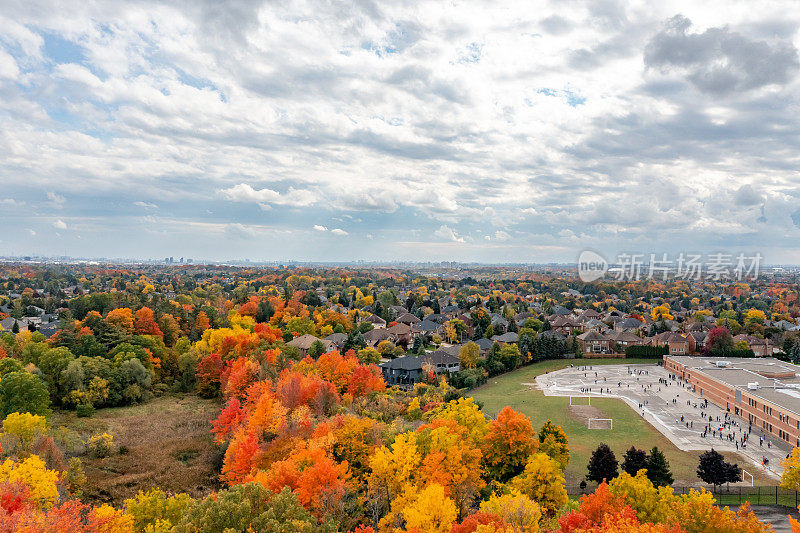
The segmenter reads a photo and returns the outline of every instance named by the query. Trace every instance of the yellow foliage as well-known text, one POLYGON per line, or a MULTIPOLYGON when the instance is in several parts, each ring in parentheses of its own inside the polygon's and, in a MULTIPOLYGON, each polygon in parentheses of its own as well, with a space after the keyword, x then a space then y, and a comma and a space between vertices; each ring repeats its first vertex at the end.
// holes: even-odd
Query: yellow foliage
POLYGON ((422 490, 402 511, 406 524, 406 531, 416 530, 428 533, 448 533, 457 516, 457 510, 455 505, 450 499, 446 497, 444 488, 437 484, 431 484, 422 490))
POLYGON ((27 448, 32 445, 35 438, 45 432, 47 428, 47 420, 42 416, 29 413, 22 413, 15 412, 8 415, 3 422, 3 432, 16 438, 23 447, 27 448))
POLYGON ((91 530, 100 533, 134 533, 133 518, 120 510, 117 510, 109 505, 105 504, 92 510, 89 517, 89 521, 94 526, 91 530))
POLYGON ((515 532, 534 533, 539 533, 539 522, 542 516, 541 510, 538 504, 526 496, 516 491, 512 491, 511 494, 499 496, 493 495, 488 501, 481 503, 480 510, 483 512, 498 515, 503 521, 512 526, 515 532))
POLYGON ((795 447, 792 450, 790 455, 780 463, 784 470, 781 479, 780 487, 791 490, 800 490, 800 448, 795 447))
POLYGON ((565 485, 565 479, 559 464, 547 455, 543 453, 534 453, 529 459, 524 471, 510 482, 511 488, 515 489, 538 503, 543 510, 551 516, 568 501, 565 485))
POLYGON ((33 500, 43 509, 47 509, 59 501, 57 483, 60 477, 58 472, 47 469, 44 461, 34 454, 21 462, 16 462, 8 458, 0 467, 0 482, 22 483, 29 489, 33 500))

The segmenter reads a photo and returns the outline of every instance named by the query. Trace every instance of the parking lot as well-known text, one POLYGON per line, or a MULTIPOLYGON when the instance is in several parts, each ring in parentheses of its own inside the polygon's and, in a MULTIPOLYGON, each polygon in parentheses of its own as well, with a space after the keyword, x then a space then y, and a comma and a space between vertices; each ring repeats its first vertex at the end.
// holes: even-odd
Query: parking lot
MULTIPOLYGON (((759 470, 769 476, 779 478, 781 471, 780 462, 789 452, 791 448, 787 444, 768 437, 758 428, 749 428, 747 421, 704 401, 700 396, 693 393, 684 382, 672 378, 663 367, 656 365, 611 365, 581 366, 577 361, 572 367, 538 376, 535 383, 547 396, 600 397, 620 398, 669 439, 680 449, 686 451, 705 451, 713 448, 721 453, 736 452, 748 459, 751 464, 741 466, 747 471, 759 470)), ((583 403, 587 400, 575 398, 575 402, 583 403)), ((750 479, 745 475, 745 482, 750 479)))

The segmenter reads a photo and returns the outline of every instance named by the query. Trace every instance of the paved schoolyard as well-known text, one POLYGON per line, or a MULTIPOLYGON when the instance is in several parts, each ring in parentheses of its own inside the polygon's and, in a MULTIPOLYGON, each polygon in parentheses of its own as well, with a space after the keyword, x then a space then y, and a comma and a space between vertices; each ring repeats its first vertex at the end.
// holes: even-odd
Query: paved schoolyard
MULTIPOLYGON (((740 466, 752 473, 755 468, 770 476, 778 479, 782 470, 779 463, 791 450, 788 444, 766 437, 760 429, 753 427, 748 434, 748 422, 727 412, 710 403, 706 404, 700 396, 693 393, 685 382, 672 379, 666 369, 657 365, 609 365, 581 366, 578 359, 574 366, 538 376, 535 383, 547 396, 584 396, 620 398, 669 439, 680 449, 686 451, 704 451, 713 448, 721 453, 736 452, 747 458, 752 464, 740 466), (763 466, 762 461, 765 456, 768 460, 768 466, 763 466), (743 437, 748 437, 743 447, 743 437)), ((586 399, 577 399, 575 403, 585 403, 586 399)))

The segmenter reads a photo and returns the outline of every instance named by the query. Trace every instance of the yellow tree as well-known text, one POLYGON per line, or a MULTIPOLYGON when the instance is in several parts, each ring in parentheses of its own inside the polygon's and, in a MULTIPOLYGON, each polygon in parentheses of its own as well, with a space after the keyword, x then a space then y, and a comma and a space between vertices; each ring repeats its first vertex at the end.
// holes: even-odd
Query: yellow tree
POLYGON ((791 490, 800 490, 800 448, 794 447, 787 458, 782 461, 781 465, 784 469, 781 479, 780 487, 791 490))
POLYGON ((506 523, 512 526, 516 532, 533 533, 539 533, 539 522, 542 516, 541 510, 538 504, 526 496, 516 491, 512 491, 510 494, 500 495, 493 495, 489 500, 482 503, 480 507, 481 512, 497 515, 506 523))
POLYGON ((511 487, 538 503, 545 513, 552 517, 568 500, 565 485, 565 480, 559 464, 544 453, 536 453, 531 455, 522 474, 513 479, 510 483, 511 487))
POLYGON ((539 431, 539 451, 546 454, 556 461, 560 466, 562 470, 565 470, 569 462, 570 457, 567 436, 561 427, 553 423, 548 419, 539 431))
POLYGON ((480 354, 480 348, 475 342, 469 342, 460 348, 459 355, 460 365, 462 369, 466 369, 475 368, 480 354))
POLYGON ((418 493, 417 497, 411 501, 409 505, 402 510, 406 525, 405 531, 418 531, 428 533, 445 533, 449 532, 457 516, 456 505, 446 496, 444 488, 440 485, 434 483, 429 485, 418 493))

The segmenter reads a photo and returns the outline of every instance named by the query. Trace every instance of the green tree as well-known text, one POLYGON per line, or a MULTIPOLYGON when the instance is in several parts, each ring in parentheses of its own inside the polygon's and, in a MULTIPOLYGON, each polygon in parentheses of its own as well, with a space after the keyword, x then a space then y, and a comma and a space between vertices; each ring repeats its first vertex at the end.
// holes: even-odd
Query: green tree
POLYGON ((316 521, 299 503, 296 495, 285 486, 279 494, 273 494, 257 482, 249 482, 221 491, 198 502, 188 508, 180 522, 174 528, 175 533, 230 533, 250 531, 256 531, 264 533, 308 533, 320 531, 333 531, 333 528, 317 528, 316 521))
POLYGON ((647 462, 646 466, 648 479, 657 487, 668 486, 672 484, 674 480, 670 470, 669 464, 663 452, 654 446, 651 450, 647 458, 647 462))
POLYGON ((27 413, 48 417, 53 413, 50 409, 50 397, 47 386, 39 377, 23 371, 6 374, 0 381, 0 406, 4 418, 12 412, 27 413))
POLYGON ((308 351, 308 355, 314 359, 318 359, 321 355, 325 353, 325 345, 319 340, 315 340, 310 346, 308 351))

